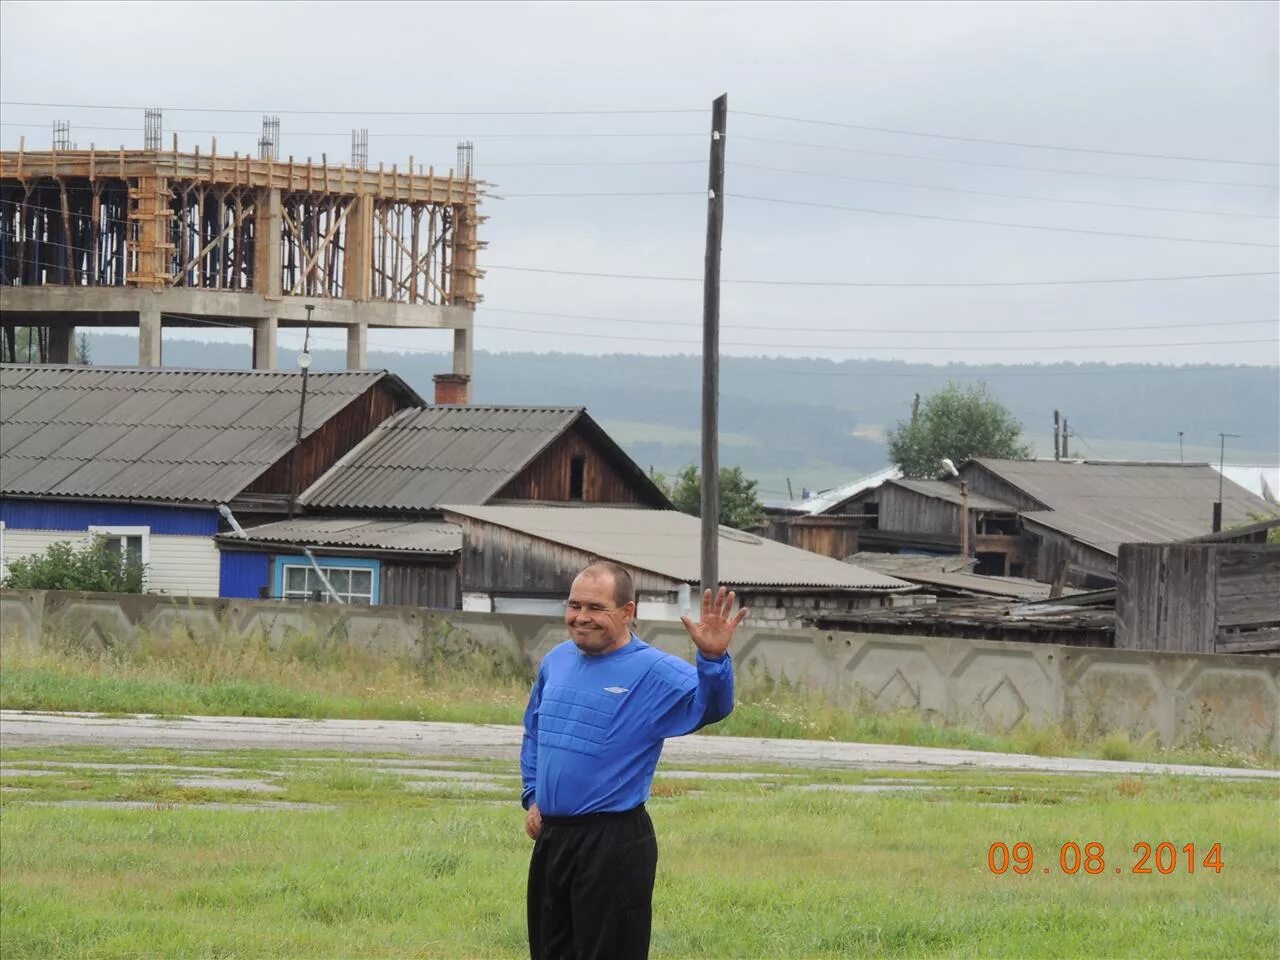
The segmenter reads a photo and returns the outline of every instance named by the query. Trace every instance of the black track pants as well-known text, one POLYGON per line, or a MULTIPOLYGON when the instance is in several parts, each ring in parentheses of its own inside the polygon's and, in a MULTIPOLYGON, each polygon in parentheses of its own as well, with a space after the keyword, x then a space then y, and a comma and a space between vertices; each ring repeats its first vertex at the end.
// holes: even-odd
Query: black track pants
POLYGON ((652 823, 643 806, 624 813, 591 815, 569 818, 543 817, 541 834, 534 847, 530 865, 527 900, 530 949, 532 960, 645 960, 648 955, 653 891, 657 860, 657 845, 652 823))

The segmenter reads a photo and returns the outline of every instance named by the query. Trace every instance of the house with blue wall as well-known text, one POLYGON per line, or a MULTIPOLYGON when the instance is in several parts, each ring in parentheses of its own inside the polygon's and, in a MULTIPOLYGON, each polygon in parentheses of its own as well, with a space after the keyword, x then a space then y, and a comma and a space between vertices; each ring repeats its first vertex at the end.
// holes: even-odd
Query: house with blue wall
POLYGON ((181 596, 260 596, 270 558, 228 555, 219 549, 214 537, 230 527, 218 508, 225 505, 242 525, 279 520, 297 509, 297 497, 387 418, 406 408, 421 408, 425 402, 398 377, 381 370, 310 373, 299 444, 298 418, 302 400, 302 374, 271 371, 213 371, 0 364, 0 576, 13 559, 41 552, 56 542, 83 543, 99 535, 145 565, 146 591, 181 596))

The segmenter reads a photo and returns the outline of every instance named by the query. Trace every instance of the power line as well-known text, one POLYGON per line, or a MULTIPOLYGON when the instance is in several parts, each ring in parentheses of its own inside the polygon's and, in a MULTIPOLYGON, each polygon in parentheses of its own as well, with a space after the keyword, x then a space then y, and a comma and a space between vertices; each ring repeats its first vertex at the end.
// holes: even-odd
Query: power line
MULTIPOLYGON (((369 132, 370 138, 456 139, 460 138, 485 139, 570 139, 705 138, 706 133, 680 132, 599 132, 577 133, 496 133, 468 131, 451 133, 431 132, 369 132)), ((176 134, 226 136, 259 136, 262 131, 248 130, 225 130, 174 128, 170 132, 176 134)), ((349 131, 288 131, 289 135, 300 137, 351 137, 349 131)), ((114 132, 136 132, 137 127, 96 126, 75 124, 75 129, 79 131, 114 132)), ((33 122, 4 121, 0 126, 34 128, 39 125, 33 122)))
MULTIPOLYGON (((1219 273, 1188 275, 1030 281, 1002 281, 982 282, 960 281, 924 281, 878 282, 740 279, 722 279, 723 283, 756 285, 870 288, 970 288, 1098 285, 1272 276, 1280 275, 1276 270, 1251 272, 1219 273)), ((703 283, 703 277, 607 273, 518 266, 491 263, 480 265, 478 269, 614 279, 703 283)))
POLYGON ((564 192, 542 193, 487 193, 486 197, 500 200, 511 199, 538 198, 597 198, 620 197, 654 197, 691 196, 706 197, 705 191, 621 191, 617 192, 564 192))
POLYGON ((657 159, 653 160, 619 161, 598 160, 590 161, 483 161, 483 167, 489 167, 626 167, 664 165, 705 165, 706 160, 672 160, 657 159))
MULTIPOLYGON (((843 371, 776 371, 770 376, 856 376, 860 378, 918 378, 934 379, 940 377, 984 380, 994 378, 1022 377, 1119 375, 1123 376, 1184 373, 1223 372, 1238 368, 1242 365, 1172 366, 1127 364, 1124 369, 1084 370, 1056 370, 957 372, 950 368, 955 364, 949 364, 934 371, 906 372, 883 372, 854 369, 843 371)), ((448 355, 446 351, 406 345, 396 346, 369 342, 368 349, 388 352, 429 354, 444 357, 448 355)), ((166 312, 162 316, 210 326, 240 330, 249 330, 240 325, 166 312)), ((537 362, 577 366, 580 361, 567 359, 561 356, 527 352, 528 357, 537 362)), ((640 363, 678 357, 696 358, 695 354, 672 354, 668 355, 627 355, 630 360, 640 363)), ((336 343, 345 343, 345 337, 331 337, 313 332, 311 338, 336 343)), ((1280 367, 1257 365, 1248 368, 1280 372, 1280 367)), ((891 361, 849 360, 840 363, 883 363, 891 361)))
MULTIPOLYGON (((897 333, 946 335, 993 334, 1024 334, 1129 331, 1267 324, 1280 324, 1280 318, 1245 320, 1205 321, 1182 323, 1042 328, 1030 329, 1026 327, 1012 328, 904 328, 895 326, 891 329, 860 327, 796 327, 792 326, 740 324, 725 325, 724 329, 741 330, 764 330, 788 333, 897 333)), ((496 308, 485 303, 480 309, 485 312, 542 317, 646 325, 701 327, 701 322, 654 319, 643 319, 496 308)))
MULTIPOLYGON (((1188 347, 1257 344, 1280 345, 1280 336, 1275 338, 1218 340, 1183 342, 1151 342, 1119 344, 1080 344, 1076 343, 1020 345, 954 344, 860 344, 722 341, 724 346, 782 349, 803 349, 910 352, 954 351, 958 349, 985 351, 1037 352, 1043 350, 1077 350, 1148 349, 1172 347, 1188 347)), ((701 339, 680 340, 667 337, 651 337, 574 331, 572 336, 615 341, 700 345, 701 339)), ((482 329, 556 336, 563 336, 565 331, 486 324, 482 329)))
POLYGON ((733 193, 727 193, 728 198, 815 208, 839 210, 867 214, 1028 230, 1035 230, 1132 239, 1140 239, 1175 242, 1274 248, 1280 248, 1280 244, 1249 241, 1200 238, 1098 230, 1093 229, 1019 223, 896 211, 733 193))
POLYGON ((1016 141, 937 133, 823 120, 808 119, 757 112, 734 110, 737 115, 805 124, 944 140, 1044 150, 1156 159, 1271 167, 1280 166, 1275 162, 1154 153, 1147 153, 1016 141))
POLYGON ((900 153, 825 144, 818 144, 737 134, 735 139, 744 141, 894 158, 919 160, 1008 169, 1119 179, 1265 189, 1274 191, 1280 189, 1279 185, 1242 182, 1186 179, 1133 174, 1110 173, 1064 168, 1054 168, 935 156, 900 153))
MULTIPOLYGON (((159 109, 170 112, 302 115, 436 117, 590 116, 613 115, 705 114, 705 109, 630 109, 538 110, 424 111, 306 109, 298 110, 216 107, 184 107, 164 106, 159 109)), ((136 111, 155 107, 111 104, 60 103, 0 100, 2 105, 65 109, 86 109, 136 111)))
POLYGON ((1280 217, 1264 214, 1255 214, 1173 207, 1168 207, 1068 198, 1061 198, 978 190, 933 184, 812 171, 730 161, 732 167, 841 180, 901 186, 973 195, 1042 202, 1097 206, 1158 212, 1167 212, 1242 218, 1276 220, 1280 217))
MULTIPOLYGON (((1277 338, 1267 339, 1218 340, 1186 342, 1150 342, 1131 344, 1063 344, 1015 346, 1005 344, 995 345, 964 345, 964 349, 988 351, 1022 351, 1086 349, 1127 349, 1277 343, 1277 338)), ((921 351, 954 350, 955 345, 875 345, 853 344, 797 343, 776 344, 772 343, 725 341, 724 346, 753 347, 782 347, 792 349, 823 349, 921 351)), ((700 345, 702 340, 679 340, 666 337, 647 337, 575 332, 574 337, 640 342, 700 345)), ((249 329, 243 325, 166 312, 162 315, 178 320, 232 329, 249 329)), ((486 324, 476 330, 493 330, 559 336, 563 331, 486 324)), ((335 341, 343 338, 324 338, 335 341)))
MULTIPOLYGON (((311 116, 443 117, 450 118, 481 117, 501 118, 512 117, 682 115, 699 115, 706 112, 701 108, 641 108, 433 111, 304 109, 163 106, 161 110, 177 113, 261 114, 311 116)), ((735 115, 821 126, 944 140, 1035 149, 1154 159, 1272 167, 1279 165, 1273 162, 1101 149, 977 137, 803 118, 759 112, 734 110, 735 115)), ((1 100, 2 105, 41 108, 134 111, 148 109, 144 105, 102 104, 1 100)))

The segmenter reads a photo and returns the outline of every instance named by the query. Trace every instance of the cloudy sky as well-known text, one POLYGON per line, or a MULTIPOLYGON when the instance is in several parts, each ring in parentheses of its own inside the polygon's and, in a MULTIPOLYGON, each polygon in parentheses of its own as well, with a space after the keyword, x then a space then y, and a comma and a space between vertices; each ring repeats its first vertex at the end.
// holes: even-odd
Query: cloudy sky
MULTIPOLYGON (((664 353, 698 351, 710 100, 730 94, 722 336, 725 353, 923 360, 1277 362, 1280 21, 1275 3, 454 3, 35 3, 7 0, 0 10, 1 142, 47 148, 53 119, 69 120, 78 145, 141 147, 143 104, 163 105, 166 139, 174 129, 185 147, 217 136, 219 152, 253 152, 262 112, 281 115, 282 153, 348 162, 352 127, 368 127, 371 162, 452 164, 458 139, 474 140, 477 173, 492 185, 477 340, 479 348, 664 353), (1206 274, 1262 275, 1124 283, 1009 286, 1031 282, 1183 277, 1206 274), (635 275, 683 280, 577 276, 532 270, 635 275)), ((449 348, 446 333, 376 331, 369 345, 449 348)))

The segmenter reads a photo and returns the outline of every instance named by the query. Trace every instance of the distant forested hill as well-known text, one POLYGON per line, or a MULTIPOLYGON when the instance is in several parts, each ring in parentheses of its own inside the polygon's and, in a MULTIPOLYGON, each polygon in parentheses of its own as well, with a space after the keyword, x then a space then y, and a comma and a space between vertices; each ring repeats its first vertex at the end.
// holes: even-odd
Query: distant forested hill
MULTIPOLYGON (((884 430, 908 415, 914 393, 930 394, 949 380, 985 380, 995 396, 1012 410, 1041 451, 1048 451, 1054 408, 1064 411, 1076 436, 1073 453, 1113 457, 1178 458, 1178 430, 1182 430, 1188 459, 1216 457, 1219 431, 1243 435, 1231 442, 1228 459, 1243 462, 1275 461, 1280 444, 1280 373, 1275 368, 1232 366, 1182 367, 1137 364, 961 365, 935 366, 902 362, 728 357, 721 362, 722 463, 741 466, 760 481, 765 497, 786 495, 786 479, 798 489, 833 485, 885 465, 884 430)), ((642 466, 668 473, 698 459, 700 360, 695 356, 582 355, 479 352, 475 358, 474 400, 482 404, 585 405, 642 466)), ((167 339, 164 346, 165 365, 233 369, 251 366, 248 346, 167 339)), ((370 352, 369 365, 395 371, 429 400, 432 374, 450 369, 448 354, 370 352)), ((127 335, 89 334, 91 361, 102 364, 136 363, 136 338, 127 335)), ((313 369, 339 369, 346 361, 342 350, 316 350, 313 369)), ((281 349, 280 362, 285 369, 296 369, 294 353, 281 349)))

